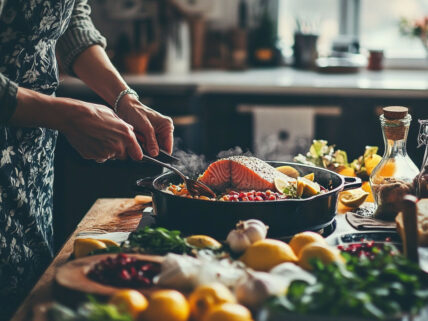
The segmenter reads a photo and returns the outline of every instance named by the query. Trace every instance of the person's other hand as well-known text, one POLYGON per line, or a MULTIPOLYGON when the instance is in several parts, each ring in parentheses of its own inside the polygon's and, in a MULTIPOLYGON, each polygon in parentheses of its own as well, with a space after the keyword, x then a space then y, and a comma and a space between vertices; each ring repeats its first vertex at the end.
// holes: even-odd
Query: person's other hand
POLYGON ((144 138, 144 142, 142 142, 144 148, 150 155, 156 157, 159 153, 159 148, 162 148, 170 154, 172 153, 173 145, 173 136, 174 126, 171 118, 163 115, 144 105, 136 99, 136 97, 132 95, 125 95, 121 100, 118 106, 118 115, 126 122, 132 125, 136 131, 142 134, 144 138))
POLYGON ((139 160, 143 158, 143 153, 134 133, 134 127, 121 119, 110 109, 106 106, 68 99, 64 99, 73 105, 69 110, 69 114, 66 118, 66 122, 63 126, 62 131, 70 143, 79 153, 83 158, 96 160, 98 162, 103 162, 109 159, 126 159, 128 156, 135 160, 139 160))

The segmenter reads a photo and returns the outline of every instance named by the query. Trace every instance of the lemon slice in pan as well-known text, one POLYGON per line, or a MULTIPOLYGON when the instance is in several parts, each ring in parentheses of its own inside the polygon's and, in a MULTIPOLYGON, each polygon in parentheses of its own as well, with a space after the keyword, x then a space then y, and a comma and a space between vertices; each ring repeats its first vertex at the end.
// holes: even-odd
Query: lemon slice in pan
POLYGON ((276 171, 277 170, 282 173, 288 176, 296 179, 296 178, 300 176, 300 174, 294 167, 286 165, 278 167, 276 167, 276 171))

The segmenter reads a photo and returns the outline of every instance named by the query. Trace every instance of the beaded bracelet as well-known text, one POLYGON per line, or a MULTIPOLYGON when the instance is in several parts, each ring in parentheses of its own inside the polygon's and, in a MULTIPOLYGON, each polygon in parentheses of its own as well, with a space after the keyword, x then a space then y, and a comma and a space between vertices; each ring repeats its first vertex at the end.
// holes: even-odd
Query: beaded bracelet
POLYGON ((128 88, 120 92, 115 101, 113 108, 114 112, 117 113, 118 105, 120 101, 123 97, 124 96, 128 94, 134 95, 137 99, 138 101, 139 97, 139 96, 136 91, 130 88, 128 88))

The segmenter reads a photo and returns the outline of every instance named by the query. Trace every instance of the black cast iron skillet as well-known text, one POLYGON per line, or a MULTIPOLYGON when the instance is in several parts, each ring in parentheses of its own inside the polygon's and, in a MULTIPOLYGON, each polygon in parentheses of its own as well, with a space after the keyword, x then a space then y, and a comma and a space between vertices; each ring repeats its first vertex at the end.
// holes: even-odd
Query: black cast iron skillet
POLYGON ((155 178, 141 179, 136 182, 138 191, 151 192, 153 197, 153 206, 157 225, 172 229, 179 229, 184 235, 199 234, 205 234, 223 240, 238 221, 254 218, 262 221, 269 226, 268 236, 276 238, 293 235, 299 232, 309 230, 319 230, 331 224, 335 217, 338 195, 341 191, 361 187, 361 179, 352 177, 345 177, 329 170, 311 166, 286 162, 267 162, 275 167, 285 165, 290 165, 297 169, 302 176, 313 172, 315 176, 315 181, 327 189, 326 193, 303 199, 291 199, 274 201, 252 202, 234 202, 210 201, 186 198, 169 194, 163 190, 171 183, 177 184, 181 182, 179 177, 171 172, 165 173, 155 178))

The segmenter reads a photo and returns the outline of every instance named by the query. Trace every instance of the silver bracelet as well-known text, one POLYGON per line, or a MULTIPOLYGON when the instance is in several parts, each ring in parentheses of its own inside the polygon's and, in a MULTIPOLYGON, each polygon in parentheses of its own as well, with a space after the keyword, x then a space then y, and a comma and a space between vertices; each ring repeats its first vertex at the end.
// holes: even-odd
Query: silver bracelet
POLYGON ((120 101, 123 97, 124 96, 128 94, 134 95, 137 99, 138 100, 139 100, 139 96, 136 91, 130 88, 128 88, 120 92, 115 101, 113 108, 114 112, 117 113, 118 111, 118 105, 120 101))

